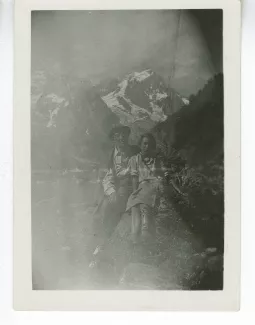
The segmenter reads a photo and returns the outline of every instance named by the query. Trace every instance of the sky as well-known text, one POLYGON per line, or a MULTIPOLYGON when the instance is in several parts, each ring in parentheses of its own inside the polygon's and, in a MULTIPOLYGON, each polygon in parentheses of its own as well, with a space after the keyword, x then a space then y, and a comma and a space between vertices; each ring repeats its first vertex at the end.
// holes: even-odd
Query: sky
POLYGON ((97 83, 105 79, 118 77, 142 67, 151 69, 163 76, 168 84, 184 95, 189 95, 198 91, 209 78, 222 69, 222 29, 221 12, 217 10, 199 10, 193 11, 167 10, 153 11, 50 11, 32 12, 32 70, 43 69, 69 74, 84 78, 89 78, 92 82, 97 83))

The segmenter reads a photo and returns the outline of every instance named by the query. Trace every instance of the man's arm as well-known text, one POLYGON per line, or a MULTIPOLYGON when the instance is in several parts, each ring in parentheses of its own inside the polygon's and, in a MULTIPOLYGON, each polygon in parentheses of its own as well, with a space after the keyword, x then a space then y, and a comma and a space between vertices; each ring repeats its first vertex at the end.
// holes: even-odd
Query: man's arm
POLYGON ((120 165, 119 165, 117 166, 116 167, 116 174, 118 177, 119 178, 126 177, 130 172, 129 164, 126 168, 124 168, 120 165))

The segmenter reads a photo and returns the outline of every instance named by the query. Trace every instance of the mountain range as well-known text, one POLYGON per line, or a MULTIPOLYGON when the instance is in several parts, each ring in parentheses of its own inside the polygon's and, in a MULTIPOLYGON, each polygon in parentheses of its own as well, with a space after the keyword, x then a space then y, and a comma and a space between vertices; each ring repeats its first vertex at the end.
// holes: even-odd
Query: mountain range
MULTIPOLYGON (((149 131, 159 123, 167 120, 167 118, 189 104, 189 100, 164 83, 164 79, 150 69, 144 69, 139 71, 133 71, 121 78, 105 80, 97 85, 93 85, 90 80, 53 74, 42 71, 36 71, 32 74, 31 97, 32 142, 36 153, 40 147, 50 161, 50 165, 63 166, 72 166, 75 159, 81 163, 86 156, 95 161, 103 161, 106 152, 108 152, 111 145, 107 135, 113 124, 120 123, 131 127, 131 141, 136 142, 141 133, 149 131)), ((36 161, 43 154, 32 154, 36 161)))
POLYGON ((109 108, 119 117, 122 124, 130 124, 140 120, 150 119, 154 122, 160 122, 166 120, 167 116, 179 110, 183 106, 189 103, 188 99, 181 97, 182 96, 166 85, 162 77, 157 74, 150 69, 145 70, 128 74, 121 80, 115 80, 115 84, 109 83, 110 87, 99 88, 99 91, 102 96, 102 98, 109 108))

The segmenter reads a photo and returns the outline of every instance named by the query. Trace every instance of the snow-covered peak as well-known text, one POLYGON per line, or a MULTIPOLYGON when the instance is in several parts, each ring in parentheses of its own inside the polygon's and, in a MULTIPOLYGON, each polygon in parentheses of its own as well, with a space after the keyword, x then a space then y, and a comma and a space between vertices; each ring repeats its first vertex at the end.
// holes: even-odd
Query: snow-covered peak
POLYGON ((47 127, 56 127, 56 123, 55 119, 60 111, 62 107, 68 107, 69 105, 69 103, 65 98, 58 95, 54 93, 52 93, 45 96, 45 99, 50 102, 49 109, 49 120, 47 124, 47 127))
POLYGON ((132 123, 138 120, 150 119, 157 122, 165 120, 167 117, 164 113, 161 107, 157 105, 157 101, 167 97, 167 93, 159 89, 163 84, 161 81, 155 89, 155 84, 157 81, 153 80, 154 72, 149 69, 139 72, 133 72, 125 76, 123 80, 119 82, 115 90, 102 97, 102 98, 107 105, 120 119, 123 124, 128 123, 132 123), (134 81, 136 81, 137 85, 134 85, 134 81), (138 96, 140 99, 136 100, 138 96))
MULTIPOLYGON (((123 79, 116 82, 114 87, 112 88, 113 83, 109 82, 111 85, 108 92, 106 90, 102 95, 102 99, 111 110, 114 113, 119 117, 122 124, 131 124, 134 122, 148 120, 155 122, 160 122, 166 120, 167 116, 177 111, 181 106, 189 104, 187 98, 182 98, 179 94, 172 89, 169 89, 165 83, 162 77, 158 75, 150 69, 149 69, 138 72, 136 71, 126 75, 123 79)), ((107 86, 103 88, 107 90, 107 86)))

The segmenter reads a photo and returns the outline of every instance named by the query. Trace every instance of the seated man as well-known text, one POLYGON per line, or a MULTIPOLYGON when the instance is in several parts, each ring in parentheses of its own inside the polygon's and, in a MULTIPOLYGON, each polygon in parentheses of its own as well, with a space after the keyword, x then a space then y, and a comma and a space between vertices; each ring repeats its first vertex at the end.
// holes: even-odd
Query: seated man
POLYGON ((128 140, 130 133, 130 127, 119 125, 121 126, 115 126, 111 131, 109 135, 114 144, 114 148, 112 152, 107 172, 102 183, 104 192, 104 196, 95 214, 95 221, 94 225, 96 225, 94 231, 98 245, 93 254, 94 257, 92 262, 90 263, 90 267, 94 267, 102 254, 104 246, 114 231, 120 220, 122 215, 125 211, 128 198, 132 191, 132 187, 129 166, 129 161, 132 156, 138 153, 139 149, 138 147, 129 145, 128 140))

